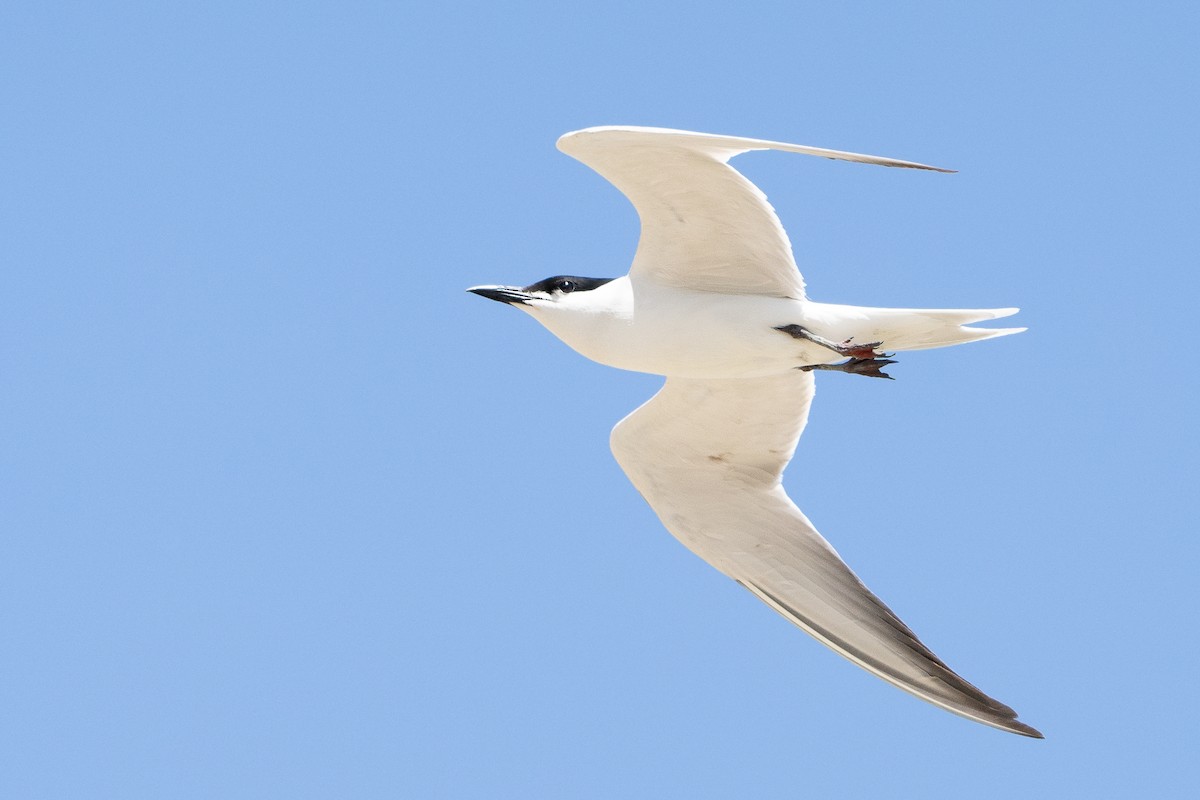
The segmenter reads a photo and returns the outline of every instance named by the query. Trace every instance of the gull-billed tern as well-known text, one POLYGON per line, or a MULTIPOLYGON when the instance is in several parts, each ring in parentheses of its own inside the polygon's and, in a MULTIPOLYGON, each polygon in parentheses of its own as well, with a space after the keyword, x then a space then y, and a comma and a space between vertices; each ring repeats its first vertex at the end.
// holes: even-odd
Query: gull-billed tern
POLYGON ((741 152, 771 149, 884 166, 949 171, 911 162, 776 142, 663 129, 613 126, 570 132, 558 140, 558 148, 601 174, 629 198, 641 218, 641 236, 629 275, 612 280, 560 275, 524 287, 476 286, 468 291, 521 308, 580 354, 611 367, 667 376, 663 389, 613 428, 610 445, 619 464, 668 529, 684 545, 828 647, 895 686, 954 713, 1006 731, 1041 738, 1039 731, 1017 720, 1014 710, 983 693, 949 668, 861 582, 785 493, 780 481, 808 417, 817 368, 885 378, 890 353, 954 345, 1020 332, 1023 328, 991 329, 966 327, 970 323, 1010 316, 1017 309, 955 310, 868 308, 809 301, 784 228, 762 192, 727 163, 741 152))

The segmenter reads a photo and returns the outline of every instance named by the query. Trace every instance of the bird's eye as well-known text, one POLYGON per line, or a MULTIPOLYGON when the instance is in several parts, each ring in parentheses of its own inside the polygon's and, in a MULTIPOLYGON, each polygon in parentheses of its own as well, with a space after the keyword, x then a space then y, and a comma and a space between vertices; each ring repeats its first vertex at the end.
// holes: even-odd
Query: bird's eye
POLYGON ((556 288, 563 293, 569 293, 574 291, 577 289, 577 285, 573 280, 563 280, 557 281, 556 288))

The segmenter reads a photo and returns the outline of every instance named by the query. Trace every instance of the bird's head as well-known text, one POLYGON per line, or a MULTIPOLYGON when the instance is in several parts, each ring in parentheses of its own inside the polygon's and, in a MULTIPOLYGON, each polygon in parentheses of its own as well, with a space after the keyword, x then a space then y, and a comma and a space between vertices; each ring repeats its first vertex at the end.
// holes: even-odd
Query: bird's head
POLYGON ((500 302, 525 306, 531 311, 556 307, 584 310, 593 305, 594 296, 590 293, 610 282, 614 279, 560 275, 544 279, 525 287, 497 286, 481 286, 471 287, 467 291, 500 302))
POLYGON ((626 320, 631 316, 633 302, 628 279, 595 278, 561 275, 542 280, 524 287, 500 286, 475 286, 466 291, 516 307, 528 313, 573 349, 590 358, 596 358, 597 349, 606 337, 607 326, 618 320, 626 320))

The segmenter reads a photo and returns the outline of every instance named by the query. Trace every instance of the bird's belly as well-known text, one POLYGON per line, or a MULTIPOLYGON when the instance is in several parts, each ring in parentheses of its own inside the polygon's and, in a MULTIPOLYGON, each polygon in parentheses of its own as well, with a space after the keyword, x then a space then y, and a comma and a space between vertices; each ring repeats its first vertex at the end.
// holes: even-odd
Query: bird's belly
POLYGON ((594 360, 617 368, 662 375, 696 378, 749 378, 779 374, 806 364, 830 363, 841 359, 834 352, 805 341, 799 341, 774 327, 789 324, 804 324, 795 307, 797 301, 759 297, 747 297, 744 302, 730 302, 725 295, 725 303, 713 303, 703 298, 691 304, 674 303, 669 313, 653 313, 656 309, 639 308, 637 318, 605 338, 595 353, 583 353, 594 360))

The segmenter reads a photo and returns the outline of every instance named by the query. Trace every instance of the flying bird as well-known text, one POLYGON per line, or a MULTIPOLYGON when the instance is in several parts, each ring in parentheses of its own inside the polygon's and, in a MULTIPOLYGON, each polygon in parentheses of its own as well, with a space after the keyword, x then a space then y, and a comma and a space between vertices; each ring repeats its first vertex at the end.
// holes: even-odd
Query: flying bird
POLYGON ((571 132, 558 139, 557 148, 598 172, 628 197, 640 215, 641 235, 629 274, 615 279, 559 275, 526 286, 480 285, 468 291, 524 310, 577 352, 604 365, 667 377, 661 390, 612 429, 611 448, 618 463, 667 528, 683 544, 813 637, 859 666, 915 696, 971 720, 1026 736, 1043 738, 1037 730, 1019 721, 1013 709, 990 697, 955 673, 862 583, 786 494, 780 479, 807 421, 817 369, 886 379, 893 353, 961 344, 1021 332, 1024 328, 975 328, 972 323, 1009 316, 1018 309, 954 310, 877 308, 819 303, 808 299, 784 228, 762 191, 729 165, 730 158, 751 150, 777 150, 882 166, 951 172, 923 164, 779 142, 656 128, 607 126, 571 132))

